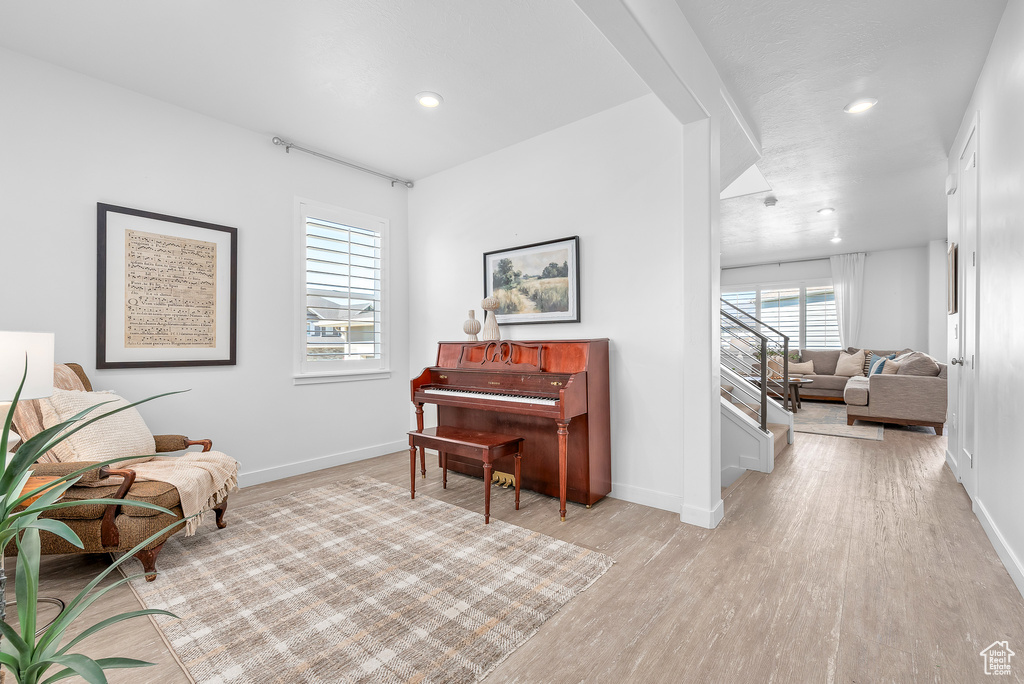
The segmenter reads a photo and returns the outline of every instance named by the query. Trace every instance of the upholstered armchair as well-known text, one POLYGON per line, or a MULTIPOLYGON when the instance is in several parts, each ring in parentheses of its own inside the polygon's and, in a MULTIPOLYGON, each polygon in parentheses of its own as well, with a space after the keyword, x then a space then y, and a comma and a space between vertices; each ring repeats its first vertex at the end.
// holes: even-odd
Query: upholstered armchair
MULTIPOLYGON (((77 485, 67 490, 62 500, 67 501, 106 498, 123 500, 124 504, 72 506, 48 512, 41 516, 62 520, 78 535, 85 546, 81 549, 46 531, 41 536, 43 554, 52 554, 125 552, 172 523, 184 518, 179 490, 170 483, 158 481, 137 481, 137 474, 132 467, 101 467, 96 463, 97 469, 86 472, 77 485), (132 506, 131 501, 149 502, 171 511, 171 515, 148 508, 132 506), (110 477, 121 478, 120 482, 105 486, 88 486, 110 477)), ((19 402, 15 420, 16 431, 27 439, 42 429, 43 418, 37 401, 19 402)), ((61 389, 92 391, 92 384, 80 365, 69 363, 55 367, 54 385, 61 389)), ((134 555, 141 561, 149 581, 156 578, 156 559, 167 539, 186 528, 182 523, 172 528, 134 555)), ((176 452, 200 445, 203 452, 209 452, 213 446, 210 440, 191 440, 182 435, 154 435, 157 453, 176 452)), ((63 476, 90 465, 90 461, 48 462, 39 461, 33 467, 34 475, 63 476)), ((214 509, 217 527, 225 528, 226 496, 214 509)), ((16 552, 12 544, 6 551, 10 555, 16 552)))

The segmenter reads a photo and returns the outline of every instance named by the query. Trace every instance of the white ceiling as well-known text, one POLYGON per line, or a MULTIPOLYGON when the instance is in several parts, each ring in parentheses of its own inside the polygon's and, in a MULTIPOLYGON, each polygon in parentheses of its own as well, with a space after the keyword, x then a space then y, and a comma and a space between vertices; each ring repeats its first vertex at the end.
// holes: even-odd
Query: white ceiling
POLYGON ((858 0, 854 1, 790 0, 757 1, 677 0, 734 96, 760 134, 764 155, 757 165, 774 190, 722 201, 722 263, 726 266, 920 245, 946 235, 944 184, 947 154, 974 87, 1007 0, 858 0), (858 97, 877 97, 880 104, 862 115, 847 115, 841 108, 858 97), (763 203, 767 194, 778 197, 778 205, 769 210, 763 203), (832 216, 819 216, 816 210, 829 205, 837 210, 832 216), (828 241, 836 231, 844 240, 836 246, 828 241))
POLYGON ((0 5, 0 45, 255 131, 273 135, 400 176, 419 179, 646 94, 649 89, 570 0, 443 0, 416 2, 408 0, 216 0, 141 1, 137 0, 48 0, 44 2, 6 2, 0 5), (438 110, 425 110, 413 100, 423 90, 439 91, 446 101, 438 110))

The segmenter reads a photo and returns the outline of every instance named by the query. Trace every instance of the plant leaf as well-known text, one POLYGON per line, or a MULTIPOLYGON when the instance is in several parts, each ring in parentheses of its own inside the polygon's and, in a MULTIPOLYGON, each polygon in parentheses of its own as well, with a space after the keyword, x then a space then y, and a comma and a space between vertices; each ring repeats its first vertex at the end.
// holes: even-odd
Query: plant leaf
POLYGON ((156 609, 141 609, 121 614, 106 619, 89 627, 71 641, 57 652, 58 655, 65 653, 86 638, 104 629, 109 626, 125 620, 148 615, 165 615, 174 618, 178 617, 166 610, 156 609))
MULTIPOLYGON (((13 646, 22 657, 31 653, 32 648, 21 636, 18 632, 5 621, 0 621, 0 631, 7 640, 4 644, 5 648, 8 643, 13 646)), ((4 653, 11 653, 5 649, 4 653)))
MULTIPOLYGON (((103 670, 112 669, 119 669, 136 668, 152 666, 155 664, 149 662, 127 658, 102 658, 95 661, 103 670)), ((72 670, 66 669, 45 680, 42 684, 47 684, 78 675, 72 670)))
POLYGON ((16 566, 16 598, 21 632, 26 643, 33 641, 36 628, 36 616, 38 591, 40 551, 39 532, 34 529, 26 529, 19 538, 15 537, 19 553, 16 566))
POLYGON ((34 676, 38 678, 51 664, 62 665, 72 670, 90 684, 108 684, 107 680, 100 665, 92 659, 80 654, 71 654, 67 655, 57 656, 33 664, 26 672, 26 678, 34 676))
POLYGON ((43 531, 47 531, 65 540, 78 548, 85 548, 77 534, 65 523, 61 521, 53 519, 39 519, 34 521, 24 523, 23 528, 31 527, 43 531))
POLYGON ((139 551, 177 525, 183 525, 188 520, 197 516, 193 515, 174 522, 145 539, 108 566, 68 603, 66 608, 46 631, 37 643, 37 648, 45 648, 56 639, 59 639, 63 632, 75 617, 69 617, 72 613, 104 579, 109 574, 139 551))

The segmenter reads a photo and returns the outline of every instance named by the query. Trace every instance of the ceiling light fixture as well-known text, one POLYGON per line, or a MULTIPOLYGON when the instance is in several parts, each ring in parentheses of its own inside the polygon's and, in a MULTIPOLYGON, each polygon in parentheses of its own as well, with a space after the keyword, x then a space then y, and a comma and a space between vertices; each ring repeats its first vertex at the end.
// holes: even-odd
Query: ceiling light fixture
POLYGON ((422 106, 426 108, 435 108, 441 105, 443 101, 442 95, 433 92, 426 91, 416 94, 416 101, 422 106))
POLYGON ((853 101, 844 107, 844 112, 853 114, 862 113, 875 106, 878 102, 878 100, 874 98, 865 98, 853 101))
POLYGON ((817 213, 824 215, 835 213, 835 209, 831 207, 826 207, 818 210, 817 209, 817 213))
POLYGON ((768 196, 764 201, 764 206, 769 208, 774 207, 777 203, 777 198, 773 196, 768 196))
POLYGON ((842 241, 842 238, 837 235, 835 235, 830 241, 833 243, 838 243, 842 241))

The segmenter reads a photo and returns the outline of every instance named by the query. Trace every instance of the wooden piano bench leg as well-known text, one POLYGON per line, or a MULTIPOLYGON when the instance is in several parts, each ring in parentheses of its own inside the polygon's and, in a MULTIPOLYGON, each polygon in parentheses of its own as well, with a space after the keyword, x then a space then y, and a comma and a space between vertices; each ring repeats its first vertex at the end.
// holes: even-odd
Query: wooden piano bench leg
POLYGON ((425 447, 420 447, 420 458, 422 478, 426 478, 425 452, 425 447))
POLYGON ((446 489, 447 485, 447 452, 439 452, 441 462, 442 472, 442 481, 443 489, 446 489))
POLYGON ((416 446, 410 446, 410 462, 411 482, 410 487, 411 499, 415 499, 416 468, 416 446))
POLYGON ((520 510, 520 492, 521 470, 521 450, 515 454, 515 510, 520 510))
POLYGON ((489 523, 489 517, 490 497, 492 473, 493 466, 488 459, 485 459, 483 465, 483 476, 485 488, 485 525, 489 523))

